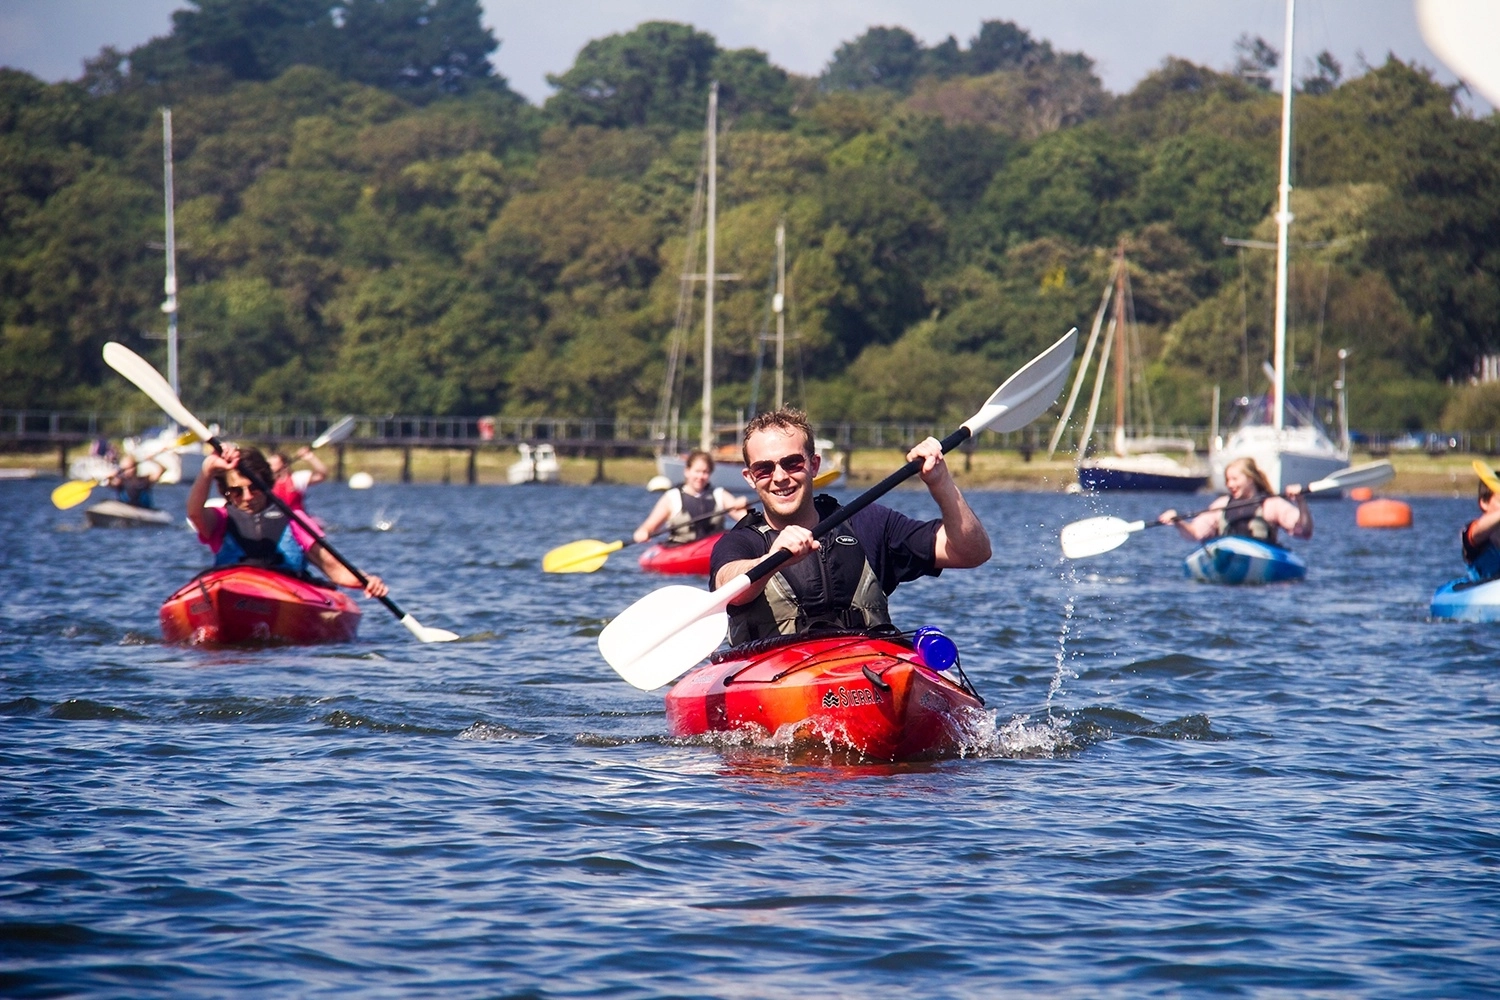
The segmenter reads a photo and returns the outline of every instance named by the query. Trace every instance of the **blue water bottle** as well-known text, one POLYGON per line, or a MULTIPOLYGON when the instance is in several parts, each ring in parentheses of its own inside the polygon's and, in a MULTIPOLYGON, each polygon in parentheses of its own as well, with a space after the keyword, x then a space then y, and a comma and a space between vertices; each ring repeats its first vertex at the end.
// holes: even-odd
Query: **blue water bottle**
POLYGON ((919 658, 925 666, 935 671, 942 672, 953 666, 959 656, 955 643, 938 628, 931 626, 922 626, 913 633, 912 641, 919 658))

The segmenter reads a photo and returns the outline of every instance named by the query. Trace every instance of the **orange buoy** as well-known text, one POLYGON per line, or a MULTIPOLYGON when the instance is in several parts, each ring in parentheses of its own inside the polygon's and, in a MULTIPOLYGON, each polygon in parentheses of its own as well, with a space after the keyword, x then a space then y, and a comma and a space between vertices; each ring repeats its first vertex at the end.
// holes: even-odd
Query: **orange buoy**
POLYGON ((1365 528, 1410 528, 1412 524, 1411 508, 1407 503, 1397 500, 1383 498, 1366 501, 1360 504, 1356 511, 1356 525, 1365 528))
POLYGON ((1369 486, 1354 487, 1349 492, 1349 498, 1356 501, 1370 501, 1373 497, 1373 491, 1369 486))

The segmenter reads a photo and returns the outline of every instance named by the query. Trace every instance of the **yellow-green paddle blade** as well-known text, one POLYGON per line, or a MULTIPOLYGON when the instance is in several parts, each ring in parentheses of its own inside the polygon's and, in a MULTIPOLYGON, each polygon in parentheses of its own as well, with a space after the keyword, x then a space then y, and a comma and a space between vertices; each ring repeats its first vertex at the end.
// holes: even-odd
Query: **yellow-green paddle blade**
POLYGON ((56 507, 61 510, 69 509, 82 503, 88 499, 93 489, 99 484, 94 480, 79 480, 64 483, 53 490, 51 496, 51 500, 56 507))
POLYGON ((1473 459, 1472 467, 1480 479, 1492 493, 1500 494, 1500 479, 1489 465, 1480 459, 1473 459))
POLYGON ((591 573, 602 567, 610 554, 624 547, 624 542, 619 540, 609 543, 588 539, 573 542, 549 551, 543 558, 543 571, 549 573, 591 573))

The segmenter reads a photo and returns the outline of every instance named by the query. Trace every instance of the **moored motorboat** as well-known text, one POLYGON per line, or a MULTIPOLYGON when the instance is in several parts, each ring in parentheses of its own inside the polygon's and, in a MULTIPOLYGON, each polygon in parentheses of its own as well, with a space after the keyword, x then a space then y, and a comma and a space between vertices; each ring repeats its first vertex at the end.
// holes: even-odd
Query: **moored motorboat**
POLYGON ((283 644, 293 645, 353 641, 362 612, 351 598, 329 585, 257 567, 238 565, 206 570, 166 599, 159 612, 164 640, 208 645, 283 644))
POLYGON ((1254 539, 1237 536, 1222 536, 1208 540, 1184 559, 1184 574, 1190 578, 1203 582, 1225 584, 1262 584, 1303 579, 1307 573, 1306 563, 1301 557, 1284 548, 1254 539))
POLYGON ((1500 579, 1476 580, 1466 576, 1449 581, 1437 590, 1431 601, 1429 616, 1434 619, 1488 623, 1500 621, 1500 579))
POLYGON ((175 517, 166 511, 153 508, 133 505, 117 500, 105 500, 86 508, 84 512, 88 524, 92 527, 112 528, 155 527, 167 526, 173 523, 175 517))
POLYGON ((843 632, 780 636, 721 651, 684 677, 666 695, 666 715, 670 733, 681 737, 740 730, 757 735, 813 740, 876 760, 902 760, 938 756, 960 750, 965 744, 965 719, 984 705, 975 693, 927 666, 911 642, 901 638, 843 632))
POLYGON ((646 549, 639 558, 639 564, 643 570, 663 574, 708 576, 713 548, 724 532, 717 532, 703 538, 680 544, 657 544, 646 549))

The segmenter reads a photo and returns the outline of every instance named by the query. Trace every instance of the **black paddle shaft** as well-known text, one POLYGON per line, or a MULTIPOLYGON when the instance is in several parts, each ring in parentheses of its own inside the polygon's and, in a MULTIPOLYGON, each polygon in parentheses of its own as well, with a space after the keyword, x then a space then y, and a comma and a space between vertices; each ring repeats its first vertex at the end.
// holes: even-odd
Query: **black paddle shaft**
MULTIPOLYGON (((910 461, 854 500, 840 508, 818 523, 812 532, 814 539, 821 539, 847 520, 920 471, 923 462, 915 459, 910 461)), ((752 584, 771 575, 792 557, 792 552, 781 550, 766 558, 746 573, 752 584)), ((973 434, 968 426, 962 426, 940 442, 941 449, 945 454, 965 441, 973 434)))
MULTIPOLYGON (((266 495, 270 502, 317 540, 334 558, 356 578, 362 587, 368 585, 368 578, 336 549, 324 536, 298 512, 272 491, 270 487, 249 469, 236 466, 236 471, 247 478, 253 487, 266 495)), ((387 595, 377 598, 399 619, 405 618, 405 613, 387 595)), ((219 455, 223 453, 222 443, 216 438, 210 438, 208 442, 219 455)))

